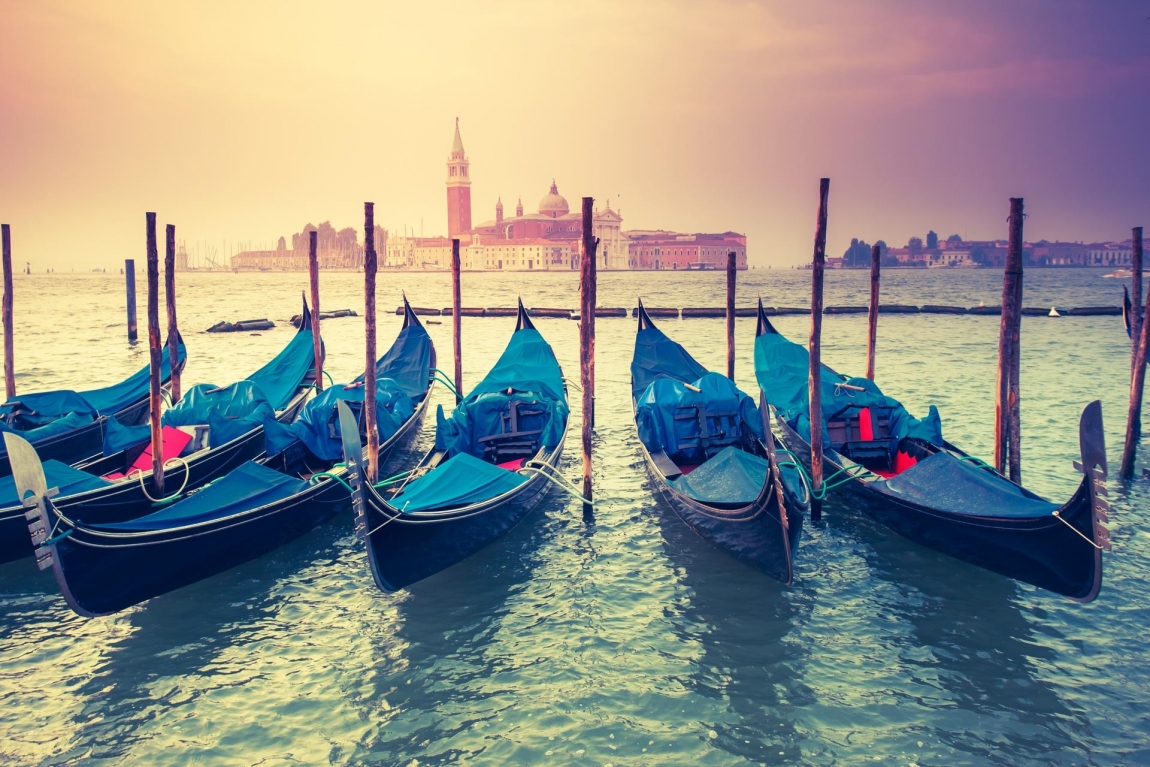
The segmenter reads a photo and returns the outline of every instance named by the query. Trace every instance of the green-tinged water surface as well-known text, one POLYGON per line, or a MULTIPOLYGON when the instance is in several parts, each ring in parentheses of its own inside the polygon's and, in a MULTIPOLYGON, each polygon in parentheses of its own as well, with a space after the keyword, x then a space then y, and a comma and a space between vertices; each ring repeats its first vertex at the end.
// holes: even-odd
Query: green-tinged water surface
MULTIPOLYGON (((376 591, 348 514, 271 554, 115 616, 88 621, 69 612, 52 577, 26 559, 0 568, 0 764, 402 765, 471 764, 654 765, 857 764, 914 765, 1150 764, 1150 602, 1146 479, 1126 487, 1115 479, 1129 388, 1129 344, 1118 317, 1025 317, 1022 332, 1022 475, 1028 488, 1062 501, 1075 489, 1079 413, 1091 399, 1102 399, 1111 471, 1113 553, 1105 555, 1105 580, 1099 600, 1085 607, 938 555, 889 533, 839 500, 828 503, 822 523, 805 525, 794 587, 784 587, 710 548, 653 498, 630 418, 629 370, 635 327, 632 318, 597 322, 596 512, 588 521, 574 499, 555 490, 521 526, 472 558, 398 594, 376 591)), ((984 458, 991 454, 998 316, 881 315, 876 380, 917 414, 937 403, 947 439, 984 458)), ((16 368, 19 391, 113 383, 146 363, 146 349, 126 345, 122 276, 55 274, 16 277, 16 368)), ((306 274, 179 274, 179 317, 190 355, 184 381, 227 384, 273 356, 288 339, 306 274), (217 320, 271 317, 279 327, 260 334, 204 334, 217 320)), ((723 273, 601 273, 600 305, 722 306, 723 273)), ((1001 297, 1001 273, 988 270, 891 270, 882 277, 885 303, 995 305, 1001 297)), ((577 307, 577 274, 463 274, 464 305, 577 307)), ((1117 305, 1122 285, 1097 270, 1032 270, 1025 275, 1025 306, 1117 305)), ((398 332, 400 290, 418 306, 450 305, 449 276, 380 274, 380 349, 398 332)), ((740 306, 809 304, 809 271, 756 270, 740 274, 740 306)), ((463 318, 464 386, 477 382, 504 347, 515 319, 463 318)), ((843 315, 824 320, 823 360, 840 371, 862 373, 866 315, 843 315)), ((328 369, 338 382, 363 371, 363 316, 324 321, 328 369)), ((709 368, 724 370, 726 355, 723 319, 656 321, 709 368)), ((362 275, 322 274, 323 309, 363 309, 362 275)), ((537 325, 572 378, 578 370, 577 322, 539 319, 537 325)), ((865 272, 828 272, 826 304, 864 305, 869 287, 865 272)), ((737 379, 756 398, 752 366, 754 319, 737 320, 737 379)), ((450 368, 450 317, 429 326, 444 368, 450 368)), ((774 323, 784 334, 805 343, 810 318, 785 315, 774 323)), ((562 469, 573 480, 580 472, 575 429, 562 469)), ((141 337, 147 338, 141 278, 141 337)), ((432 402, 451 406, 441 386, 432 402)))

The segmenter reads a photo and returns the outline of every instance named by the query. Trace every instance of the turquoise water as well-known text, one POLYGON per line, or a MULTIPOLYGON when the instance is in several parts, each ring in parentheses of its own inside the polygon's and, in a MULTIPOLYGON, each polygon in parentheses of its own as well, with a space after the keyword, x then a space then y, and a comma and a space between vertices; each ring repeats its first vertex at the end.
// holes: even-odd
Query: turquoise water
MULTIPOLYGON (((1147 483, 1110 481, 1114 551, 1105 557, 1104 591, 1094 604, 1082 606, 937 555, 891 534, 840 502, 830 501, 820 525, 806 525, 791 589, 745 568, 702 542, 654 499, 635 442, 627 393, 634 321, 602 318, 597 325, 596 514, 590 522, 570 497, 555 491, 523 525, 478 555, 403 592, 386 596, 374 589, 362 549, 343 516, 268 556, 113 617, 86 621, 68 611, 52 578, 27 561, 0 566, 0 763, 6 764, 402 765, 467 764, 659 765, 850 764, 916 765, 1146 764, 1150 755, 1147 483)), ((1128 395, 1129 346, 1118 317, 1023 319, 1023 477, 1029 488, 1060 501, 1076 487, 1077 417, 1089 400, 1102 398, 1111 466, 1117 467, 1128 395)), ((938 404, 947 438, 983 458, 991 454, 997 317, 882 315, 876 380, 916 413, 938 404)), ((121 276, 17 275, 16 348, 19 390, 111 383, 146 363, 146 351, 126 345, 121 276)), ((185 381, 228 383, 269 358, 286 342, 306 274, 180 274, 179 310, 190 355, 185 381), (198 333, 215 322, 267 316, 281 326, 256 336, 198 333)), ((720 306, 724 274, 601 274, 600 304, 631 307, 639 293, 650 306, 720 306)), ((891 303, 998 304, 1002 276, 991 271, 892 271, 884 275, 884 300, 891 303)), ((510 306, 519 292, 528 306, 578 306, 576 275, 464 274, 465 306, 510 306)), ((1122 286, 1096 270, 1032 270, 1026 276, 1026 306, 1118 304, 1122 286)), ((740 304, 801 306, 809 301, 809 272, 757 270, 740 274, 740 304)), ((478 381, 505 344, 514 319, 463 319, 465 385, 478 381)), ((866 316, 827 316, 823 358, 839 371, 863 370, 866 316)), ((714 370, 725 368, 724 320, 661 320, 660 326, 714 370)), ((447 275, 380 275, 380 307, 392 311, 404 289, 415 305, 443 307, 451 302, 447 275)), ((362 318, 324 321, 329 370, 338 382, 362 370, 362 318)), ((356 274, 323 274, 323 309, 363 308, 362 281, 356 274)), ((536 320, 570 376, 579 365, 576 322, 536 320)), ((864 304, 869 286, 865 272, 830 272, 827 304, 864 304)), ((753 395, 753 318, 737 320, 737 378, 753 395)), ((806 339, 809 317, 780 317, 776 326, 796 341, 806 339)), ((428 327, 448 368, 450 321, 428 327)), ((381 346, 398 330, 398 317, 381 315, 381 346)), ((570 443, 564 472, 578 477, 577 444, 570 443)))

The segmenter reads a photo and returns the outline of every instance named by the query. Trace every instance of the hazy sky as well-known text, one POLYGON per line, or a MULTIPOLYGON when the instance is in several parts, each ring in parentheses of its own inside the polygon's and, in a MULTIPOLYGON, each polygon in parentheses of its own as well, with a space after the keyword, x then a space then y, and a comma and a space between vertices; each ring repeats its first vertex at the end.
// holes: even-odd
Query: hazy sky
POLYGON ((532 212, 554 177, 574 209, 585 194, 622 208, 625 228, 747 232, 751 263, 783 265, 810 259, 819 177, 832 178, 828 252, 841 255, 852 236, 898 244, 929 229, 976 238, 1005 237, 1009 196, 1026 198, 1026 239, 1127 239, 1131 226, 1150 222, 1150 0, 1037 0, 726 2, 597 2, 81 3, 0 1, 0 221, 11 223, 17 263, 83 269, 144 257, 144 211, 153 210, 187 242, 269 244, 313 221, 362 228, 362 201, 374 200, 379 224, 446 233, 444 176, 455 116, 459 116, 472 171, 473 221, 491 219, 497 194, 510 213, 519 195, 532 212))

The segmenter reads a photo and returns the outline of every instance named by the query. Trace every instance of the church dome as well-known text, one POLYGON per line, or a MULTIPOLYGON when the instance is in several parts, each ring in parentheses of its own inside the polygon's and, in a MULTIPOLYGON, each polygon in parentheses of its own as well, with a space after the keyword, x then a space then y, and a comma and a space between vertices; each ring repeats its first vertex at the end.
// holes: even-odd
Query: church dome
POLYGON ((569 206, 565 198, 558 193, 556 184, 553 180, 549 193, 541 199, 539 206, 539 213, 554 218, 560 217, 569 213, 569 206))

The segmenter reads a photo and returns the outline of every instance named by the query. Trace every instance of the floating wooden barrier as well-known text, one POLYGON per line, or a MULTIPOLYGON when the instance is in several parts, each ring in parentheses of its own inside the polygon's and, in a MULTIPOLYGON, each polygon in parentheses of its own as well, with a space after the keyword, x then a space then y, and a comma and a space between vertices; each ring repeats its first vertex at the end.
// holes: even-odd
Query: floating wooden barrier
POLYGON ((1083 307, 1070 309, 1064 313, 1073 316, 1120 316, 1122 311, 1120 306, 1094 306, 1092 307, 1083 307))
POLYGON ((783 307, 776 307, 773 314, 780 315, 796 315, 800 314, 805 315, 810 315, 810 308, 783 307))
MULTIPOLYGON (((485 310, 482 308, 476 308, 460 307, 460 317, 481 317, 485 316, 485 310)), ((442 311, 442 316, 454 317, 454 311, 453 307, 445 307, 442 311)))
POLYGON ((490 307, 485 309, 485 316, 490 317, 513 317, 518 315, 518 311, 517 307, 490 307))
POLYGON ((595 317, 626 318, 628 313, 626 309, 622 307, 597 307, 595 310, 595 317))
MULTIPOLYGON (((319 319, 329 319, 345 317, 351 317, 358 316, 354 310, 348 309, 341 309, 343 310, 324 311, 319 314, 319 319)), ((301 315, 296 314, 291 317, 290 322, 294 327, 298 328, 301 321, 301 315)))
POLYGON ((530 308, 528 311, 528 316, 533 317, 570 319, 572 311, 568 309, 552 308, 530 308))
POLYGON ((921 307, 921 313, 942 314, 967 314, 969 310, 965 307, 938 305, 925 305, 921 307))
POLYGON ((265 318, 244 320, 234 323, 222 321, 206 330, 210 333, 237 332, 267 330, 275 327, 275 323, 265 318))
POLYGON ((915 313, 920 313, 920 308, 912 305, 887 304, 885 305, 879 305, 879 313, 902 313, 906 314, 915 313))
POLYGON ((686 307, 681 310, 681 317, 685 319, 690 318, 713 318, 726 317, 726 308, 712 308, 686 307))
POLYGON ((968 311, 969 314, 984 315, 1001 315, 1002 311, 1001 306, 981 306, 977 307, 971 307, 968 311))
MULTIPOLYGON (((440 316, 442 312, 438 309, 421 307, 412 307, 412 312, 419 316, 440 316)), ((396 308, 395 315, 401 315, 405 312, 402 305, 396 308)))
MULTIPOLYGON (((680 315, 680 310, 676 308, 659 308, 645 307, 646 312, 650 317, 667 318, 678 318, 680 315)), ((638 308, 632 308, 632 317, 638 317, 638 308)))
POLYGON ((868 309, 866 306, 828 306, 824 308, 824 314, 856 314, 867 313, 868 309))

